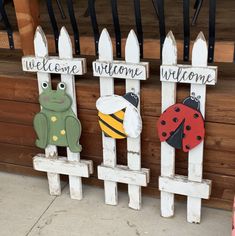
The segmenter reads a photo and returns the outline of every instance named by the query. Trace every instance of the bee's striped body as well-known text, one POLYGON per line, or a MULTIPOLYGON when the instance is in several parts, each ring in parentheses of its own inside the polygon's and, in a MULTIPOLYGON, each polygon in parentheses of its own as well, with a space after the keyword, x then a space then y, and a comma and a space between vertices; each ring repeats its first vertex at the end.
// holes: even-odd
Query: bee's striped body
POLYGON ((98 114, 99 120, 99 124, 102 130, 106 136, 111 137, 117 139, 123 139, 127 137, 123 127, 123 123, 125 111, 125 109, 121 110, 112 114, 104 114, 100 112, 98 114))

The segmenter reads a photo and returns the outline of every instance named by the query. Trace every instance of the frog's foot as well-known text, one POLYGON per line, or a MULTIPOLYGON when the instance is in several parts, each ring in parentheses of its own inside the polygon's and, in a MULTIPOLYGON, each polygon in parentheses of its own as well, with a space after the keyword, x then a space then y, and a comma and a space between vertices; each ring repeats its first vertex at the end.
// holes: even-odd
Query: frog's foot
POLYGON ((40 112, 35 115, 33 123, 34 124, 34 128, 36 132, 38 138, 35 143, 37 147, 44 149, 47 145, 48 129, 47 119, 45 115, 44 114, 40 112))
POLYGON ((82 148, 83 147, 79 144, 78 144, 81 134, 81 126, 80 122, 77 118, 72 116, 68 116, 65 121, 65 126, 67 138, 68 145, 71 151, 74 152, 81 152, 82 148))

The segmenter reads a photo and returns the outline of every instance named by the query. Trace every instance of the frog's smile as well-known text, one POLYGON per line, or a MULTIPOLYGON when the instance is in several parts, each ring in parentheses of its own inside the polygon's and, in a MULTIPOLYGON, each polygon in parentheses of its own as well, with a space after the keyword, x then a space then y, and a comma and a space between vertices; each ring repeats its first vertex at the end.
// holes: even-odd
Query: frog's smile
POLYGON ((64 103, 64 99, 59 100, 55 99, 51 99, 50 102, 53 103, 61 104, 64 103))

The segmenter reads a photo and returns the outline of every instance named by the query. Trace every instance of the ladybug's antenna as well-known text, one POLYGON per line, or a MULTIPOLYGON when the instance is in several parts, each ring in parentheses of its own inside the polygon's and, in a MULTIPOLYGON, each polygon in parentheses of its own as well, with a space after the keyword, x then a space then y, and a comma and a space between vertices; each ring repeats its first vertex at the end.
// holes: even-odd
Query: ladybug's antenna
POLYGON ((201 98, 200 94, 199 96, 198 94, 197 99, 200 100, 201 98))
POLYGON ((195 92, 192 92, 191 95, 194 99, 195 97, 195 92))

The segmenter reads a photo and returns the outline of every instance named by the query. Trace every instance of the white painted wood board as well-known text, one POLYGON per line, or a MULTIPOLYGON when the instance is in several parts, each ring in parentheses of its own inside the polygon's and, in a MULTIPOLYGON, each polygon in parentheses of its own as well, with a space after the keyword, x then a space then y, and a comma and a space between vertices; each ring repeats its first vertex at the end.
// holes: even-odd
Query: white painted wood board
POLYGON ((89 177, 90 172, 88 163, 86 162, 70 161, 63 159, 59 158, 61 159, 46 158, 39 155, 38 155, 34 157, 33 162, 34 169, 40 171, 52 172, 54 173, 61 174, 78 177, 89 177))
POLYGON ((177 64, 179 65, 162 65, 160 68, 160 79, 161 81, 181 83, 199 84, 202 85, 215 85, 217 81, 217 67, 213 66, 208 67, 185 65, 181 65, 177 64))
POLYGON ((173 193, 181 195, 184 195, 198 198, 209 199, 209 198, 211 191, 211 181, 209 180, 203 180, 200 182, 192 181, 188 180, 188 176, 176 175, 173 177, 159 177, 159 189, 162 191, 173 193))
POLYGON ((82 75, 87 72, 86 71, 86 59, 84 58, 74 58, 70 59, 54 57, 48 57, 50 56, 45 57, 25 56, 23 57, 22 58, 22 65, 23 71, 32 72, 50 73, 61 74, 82 75))
MULTIPOLYGON (((38 57, 47 57, 48 55, 48 47, 46 37, 43 31, 39 25, 36 30, 34 38, 34 42, 35 56, 38 57)), ((53 173, 48 172, 47 175, 49 187, 49 191, 51 195, 60 195, 61 193, 60 177, 59 174, 53 173)), ((39 96, 42 92, 42 88, 41 86, 42 82, 47 81, 50 85, 51 81, 51 78, 49 73, 47 73, 37 72, 37 78, 38 84, 39 96)), ((45 153, 46 157, 55 156, 53 157, 57 156, 57 147, 53 145, 48 145, 45 150, 45 153)))
MULTIPOLYGON (((114 168, 115 167, 117 162, 116 151, 116 140, 112 138, 108 137, 106 137, 103 132, 102 134, 103 152, 103 164, 110 167, 114 168)), ((112 62, 113 60, 113 53, 112 42, 108 32, 105 28, 103 30, 100 36, 98 48, 99 54, 99 60, 102 61, 108 61, 112 62)), ((104 183, 105 199, 105 203, 111 205, 117 205, 118 203, 117 182, 105 180, 104 183)), ((114 79, 111 77, 100 77, 100 96, 113 95, 114 93, 114 79)), ((98 170, 98 174, 99 176, 99 172, 98 170)))
POLYGON ((101 166, 98 166, 98 178, 102 180, 107 180, 122 183, 128 184, 141 186, 145 186, 146 187, 149 182, 149 170, 144 168, 140 169, 139 171, 135 170, 131 170, 126 166, 121 165, 117 165, 115 168, 109 167, 103 165, 99 165, 101 166))
POLYGON ((107 61, 103 61, 97 60, 92 63, 93 69, 93 76, 110 77, 118 78, 123 79, 144 80, 146 80, 149 76, 148 67, 148 63, 142 62, 144 63, 136 63, 138 64, 132 63, 128 63, 125 61, 111 61, 113 62, 107 61))
MULTIPOLYGON (((175 174, 175 149, 169 145, 165 142, 161 142, 161 176, 173 177, 175 174)), ((177 65, 177 49, 175 39, 171 31, 170 31, 166 37, 163 47, 162 52, 162 65, 177 65)), ((176 83, 166 82, 162 81, 162 85, 161 89, 162 91, 161 96, 162 108, 162 112, 166 110, 171 105, 175 104, 176 100, 176 83)), ((172 217, 174 214, 174 193, 164 192, 166 191, 161 191, 161 215, 164 217, 172 217)))

